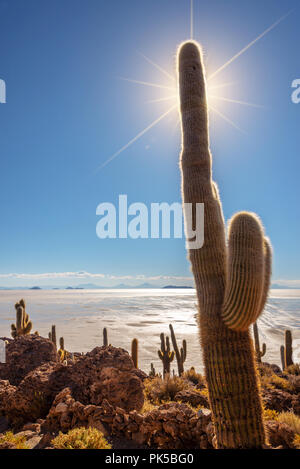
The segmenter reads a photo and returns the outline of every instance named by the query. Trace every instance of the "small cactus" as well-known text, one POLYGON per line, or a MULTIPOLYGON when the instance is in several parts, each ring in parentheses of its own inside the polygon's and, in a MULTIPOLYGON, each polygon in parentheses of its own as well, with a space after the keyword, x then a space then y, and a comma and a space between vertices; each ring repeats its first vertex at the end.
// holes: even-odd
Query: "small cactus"
POLYGON ((64 344, 64 339, 62 336, 59 340, 60 344, 60 348, 57 352, 59 356, 61 362, 63 362, 65 361, 67 356, 67 352, 65 351, 64 344))
POLYGON ((54 325, 53 324, 51 330, 48 335, 49 338, 53 343, 55 347, 56 350, 57 348, 56 331, 56 326, 54 325))
POLYGON ((108 339, 107 330, 105 327, 103 330, 103 346, 107 347, 108 345, 108 339))
POLYGON ((131 355, 135 368, 138 368, 138 341, 136 338, 132 340, 131 347, 131 355))
POLYGON ((280 352, 281 360, 282 369, 284 372, 285 366, 285 347, 282 345, 280 348, 280 352))
POLYGON ((156 371, 154 367, 153 363, 151 363, 151 369, 149 373, 149 377, 155 377, 156 375, 156 371))
POLYGON ((23 335, 27 335, 30 334, 32 327, 32 323, 30 320, 29 316, 26 312, 25 307, 26 307, 24 299, 22 299, 17 303, 15 304, 16 314, 16 324, 12 324, 11 327, 11 334, 13 338, 16 338, 23 335))
POLYGON ((281 354, 282 369, 284 370, 291 365, 293 365, 293 361, 292 354, 293 356, 292 339, 292 334, 290 330, 286 330, 285 333, 285 346, 281 346, 280 350, 281 354))
POLYGON ((182 346, 179 351, 176 338, 173 327, 171 324, 169 326, 171 334, 171 338, 176 357, 178 369, 178 375, 180 376, 183 374, 184 370, 184 363, 186 359, 187 347, 186 340, 183 340, 182 346))
POLYGON ((166 375, 170 374, 170 364, 173 360, 175 355, 174 351, 170 352, 170 345, 169 338, 167 335, 166 340, 163 333, 162 332, 160 336, 161 342, 161 350, 158 351, 158 355, 161 360, 162 360, 163 366, 163 376, 165 379, 166 375))
POLYGON ((267 344, 263 343, 262 350, 260 350, 260 346, 258 328, 256 321, 253 325, 253 329, 254 337, 255 344, 256 358, 258 362, 261 362, 261 358, 265 355, 266 351, 266 345, 267 344))

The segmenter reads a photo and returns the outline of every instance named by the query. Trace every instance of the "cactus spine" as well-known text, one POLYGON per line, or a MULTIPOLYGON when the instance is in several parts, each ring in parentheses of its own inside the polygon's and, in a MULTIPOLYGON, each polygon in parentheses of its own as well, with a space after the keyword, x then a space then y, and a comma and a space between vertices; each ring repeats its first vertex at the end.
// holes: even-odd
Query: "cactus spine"
POLYGON ((175 355, 174 351, 170 352, 170 345, 169 338, 167 335, 166 340, 163 333, 162 332, 160 336, 161 342, 161 350, 158 351, 158 355, 161 360, 163 364, 163 376, 165 379, 166 375, 170 374, 170 364, 173 360, 175 355))
POLYGON ((183 374, 184 370, 184 363, 186 359, 187 346, 186 345, 186 340, 183 340, 182 346, 180 350, 179 351, 176 338, 173 327, 171 324, 169 325, 171 336, 172 344, 174 349, 177 362, 178 370, 178 375, 180 376, 183 374))
POLYGON ((131 355, 135 368, 138 368, 138 341, 136 338, 132 340, 131 347, 131 355))
POLYGON ((108 339, 107 330, 105 327, 103 330, 103 346, 107 347, 108 345, 108 339))
POLYGON ((205 76, 200 47, 194 42, 187 42, 181 46, 178 55, 178 63, 182 132, 182 147, 181 160, 183 201, 194 205, 198 203, 204 203, 204 244, 202 248, 192 245, 192 238, 187 240, 199 305, 199 330, 213 420, 218 448, 263 448, 266 440, 253 344, 249 331, 249 326, 256 321, 263 310, 269 289, 271 266, 271 247, 264 235, 260 220, 254 215, 246 212, 235 215, 230 223, 228 243, 226 245, 224 220, 217 187, 212 180, 212 165, 209 142, 205 76))
POLYGON ((266 345, 267 344, 263 343, 262 350, 260 350, 260 345, 258 329, 258 327, 256 321, 253 325, 254 340, 255 344, 256 358, 258 362, 261 362, 261 358, 265 355, 266 351, 266 345))
POLYGON ((22 298, 18 303, 15 304, 16 314, 16 324, 12 324, 11 327, 11 334, 13 338, 17 338, 19 336, 26 335, 30 334, 32 327, 32 323, 30 320, 29 316, 26 312, 25 307, 26 307, 25 302, 22 298))

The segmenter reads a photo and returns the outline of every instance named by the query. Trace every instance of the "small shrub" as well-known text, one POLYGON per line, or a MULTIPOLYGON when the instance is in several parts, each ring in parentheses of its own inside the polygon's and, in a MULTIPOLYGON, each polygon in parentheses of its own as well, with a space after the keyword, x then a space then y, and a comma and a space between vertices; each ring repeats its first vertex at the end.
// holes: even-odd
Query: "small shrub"
POLYGON ((296 415, 292 412, 281 412, 278 417, 278 421, 282 423, 286 423, 296 434, 300 434, 300 417, 296 415))
POLYGON ((21 435, 22 436, 14 435, 13 432, 9 431, 10 432, 6 432, 3 436, 0 437, 0 443, 2 443, 6 442, 11 443, 14 445, 15 449, 29 449, 29 448, 26 443, 26 437, 21 435))
POLYGON ((168 375, 164 380, 160 377, 156 377, 152 379, 148 379, 144 381, 145 391, 146 398, 153 404, 157 405, 163 403, 167 401, 173 401, 176 394, 180 391, 184 389, 188 389, 189 387, 186 381, 180 377, 176 376, 172 377, 168 375))
POLYGON ((293 443, 296 449, 300 449, 300 434, 296 434, 294 439, 293 443))
POLYGON ((270 389, 278 389, 290 392, 294 392, 294 387, 291 382, 284 378, 282 378, 274 374, 270 374, 272 375, 263 375, 261 378, 261 383, 262 387, 270 389))
POLYGON ((277 411, 275 410, 268 409, 264 409, 264 419, 267 420, 278 420, 278 415, 279 415, 277 411))
POLYGON ((201 374, 196 372, 193 366, 189 370, 183 373, 182 377, 186 379, 195 385, 199 388, 205 387, 206 385, 205 379, 201 374))
POLYGON ((101 432, 95 428, 87 428, 81 427, 70 430, 66 435, 60 432, 58 436, 52 440, 52 445, 57 449, 111 449, 111 446, 106 440, 101 432))
POLYGON ((144 402, 144 404, 140 412, 139 413, 143 415, 151 411, 155 408, 158 406, 156 406, 149 401, 150 400, 145 399, 144 402))
POLYGON ((287 373, 292 375, 296 375, 296 376, 300 375, 300 365, 298 364, 294 364, 292 365, 291 365, 287 368, 286 369, 284 372, 285 374, 287 373))

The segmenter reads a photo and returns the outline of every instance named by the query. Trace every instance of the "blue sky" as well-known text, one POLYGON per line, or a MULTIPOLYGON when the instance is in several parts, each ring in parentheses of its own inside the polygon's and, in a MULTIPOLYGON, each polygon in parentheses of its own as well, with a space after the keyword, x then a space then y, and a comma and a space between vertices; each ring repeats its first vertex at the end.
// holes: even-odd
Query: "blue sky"
MULTIPOLYGON (((170 86, 170 79, 142 57, 141 52, 175 76, 176 46, 190 35, 190 0, 113 1, 89 0, 0 0, 0 76, 7 84, 7 103, 0 105, 0 191, 1 213, 0 248, 0 285, 73 285, 90 282, 103 285, 123 283, 186 284, 191 276, 183 240, 99 240, 96 235, 96 207, 102 202, 117 202, 119 194, 128 194, 128 202, 180 202, 180 176, 178 166, 180 135, 176 112, 172 113, 99 172, 95 169, 169 108, 168 101, 148 103, 168 95, 169 90, 139 85, 119 79, 125 77, 170 86)), ((274 246, 274 281, 300 286, 300 254, 298 243, 300 236, 299 200, 300 141, 299 132, 300 106, 291 102, 291 81, 300 77, 298 45, 300 40, 298 0, 241 1, 237 0, 194 0, 194 37, 203 45, 208 76, 288 11, 294 9, 289 16, 218 75, 211 84, 234 83, 214 92, 220 96, 260 104, 261 109, 218 100, 213 105, 243 130, 238 130, 215 113, 211 114, 210 129, 215 179, 219 186, 226 220, 238 210, 256 211, 261 217, 274 246)))

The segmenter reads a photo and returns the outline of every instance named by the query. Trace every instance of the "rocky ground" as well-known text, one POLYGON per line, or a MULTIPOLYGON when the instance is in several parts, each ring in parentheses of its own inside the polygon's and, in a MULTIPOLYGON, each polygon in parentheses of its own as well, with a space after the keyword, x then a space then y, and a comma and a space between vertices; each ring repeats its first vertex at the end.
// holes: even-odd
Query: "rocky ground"
MULTIPOLYGON (((65 432, 77 427, 94 427, 102 431, 114 449, 122 448, 205 449, 214 448, 214 435, 204 378, 194 372, 186 373, 183 378, 171 378, 167 384, 159 377, 149 377, 142 371, 135 368, 128 352, 123 349, 112 347, 98 347, 90 352, 63 363, 60 362, 54 344, 49 340, 36 335, 27 335, 14 340, 8 339, 6 363, 0 363, 0 438, 0 449, 19 447, 15 441, 23 441, 29 449, 52 449, 51 441, 60 431, 65 432), (5 437, 9 430, 14 434, 14 438, 5 437)), ((283 373, 277 365, 259 364, 266 423, 270 446, 277 448, 297 448, 297 431, 295 425, 287 423, 280 416, 282 412, 288 412, 296 418, 300 415, 300 379, 296 366, 293 374, 283 373)))

